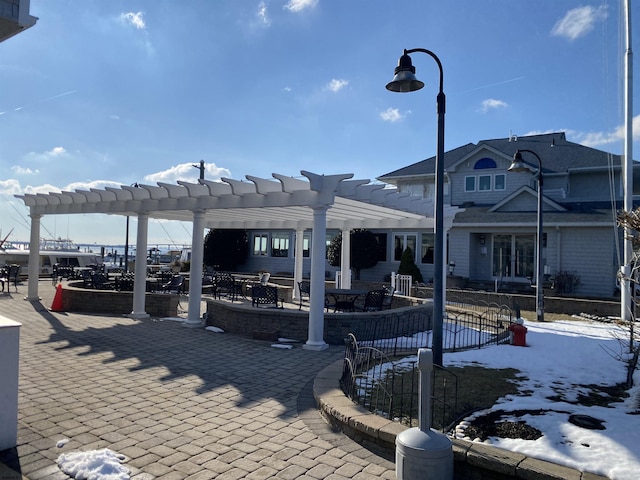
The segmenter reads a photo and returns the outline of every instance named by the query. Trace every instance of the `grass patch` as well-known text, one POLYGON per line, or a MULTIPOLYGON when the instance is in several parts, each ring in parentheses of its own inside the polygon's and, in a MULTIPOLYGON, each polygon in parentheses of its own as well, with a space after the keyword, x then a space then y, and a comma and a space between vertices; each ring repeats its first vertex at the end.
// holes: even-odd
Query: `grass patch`
MULTIPOLYGON (((518 394, 517 384, 519 371, 515 369, 490 369, 480 366, 471 365, 462 367, 449 367, 445 370, 435 369, 434 373, 433 394, 434 398, 432 427, 438 429, 445 429, 461 418, 475 411, 489 408, 495 404, 498 399, 510 394, 518 394)), ((402 418, 402 422, 410 426, 418 426, 418 400, 414 399, 408 403, 411 391, 417 392, 419 382, 417 370, 397 374, 393 388, 395 399, 405 398, 405 402, 399 401, 394 404, 393 418, 402 418)))

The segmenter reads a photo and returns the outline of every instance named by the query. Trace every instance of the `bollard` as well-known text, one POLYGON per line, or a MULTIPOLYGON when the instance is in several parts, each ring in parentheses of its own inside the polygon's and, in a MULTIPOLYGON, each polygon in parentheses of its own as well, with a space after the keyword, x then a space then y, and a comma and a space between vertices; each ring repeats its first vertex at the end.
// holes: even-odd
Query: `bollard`
POLYGON ((0 451, 15 447, 17 443, 18 415, 19 341, 21 324, 5 317, 0 316, 0 385, 2 385, 0 395, 0 451))
POLYGON ((420 348, 418 352, 418 366, 420 379, 419 394, 419 426, 405 430, 396 437, 396 478, 403 480, 453 480, 453 452, 451 440, 445 435, 431 428, 432 406, 432 384, 433 354, 430 349, 420 348))

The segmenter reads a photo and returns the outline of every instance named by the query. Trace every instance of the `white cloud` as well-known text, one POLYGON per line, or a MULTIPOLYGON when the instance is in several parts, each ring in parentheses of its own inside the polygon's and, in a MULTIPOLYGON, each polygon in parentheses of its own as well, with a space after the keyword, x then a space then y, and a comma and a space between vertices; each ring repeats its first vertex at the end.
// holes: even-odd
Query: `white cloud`
POLYGON ((401 114, 399 110, 396 108, 391 108, 391 107, 386 110, 380 113, 380 116, 384 121, 393 123, 394 122, 398 121, 404 118, 406 115, 401 114))
POLYGON ((0 194, 10 195, 14 195, 22 193, 19 181, 15 179, 10 179, 6 180, 0 180, 0 194))
POLYGON ((268 15, 267 6, 265 2, 261 1, 258 6, 258 10, 256 14, 257 19, 259 24, 267 27, 271 25, 271 21, 268 15))
POLYGON ((126 13, 122 13, 120 16, 120 20, 127 25, 131 25, 137 29, 142 29, 142 30, 146 29, 146 24, 143 18, 143 12, 138 12, 136 13, 130 12, 126 13))
POLYGON ((592 31, 596 23, 607 18, 608 14, 607 6, 603 5, 595 8, 591 6, 586 6, 573 9, 568 11, 565 16, 556 23, 551 31, 551 35, 565 37, 572 40, 582 37, 592 31))
POLYGON ((45 153, 48 155, 57 157, 58 156, 64 156, 62 155, 66 154, 66 150, 63 147, 57 146, 59 147, 54 147, 53 149, 45 153))
POLYGON ((31 168, 18 166, 16 165, 17 166, 12 166, 11 169, 12 170, 18 175, 30 175, 37 174, 40 172, 37 170, 33 170, 29 169, 31 168))
POLYGON ((305 10, 305 9, 314 7, 318 2, 318 0, 289 0, 289 1, 284 7, 284 8, 296 13, 305 10))
MULTIPOLYGON (((197 182, 199 176, 199 172, 198 168, 194 168, 195 165, 191 163, 183 163, 169 168, 169 169, 159 172, 147 175, 144 178, 145 181, 154 182, 174 183, 180 180, 191 182, 197 182)), ((223 177, 231 177, 231 173, 228 169, 216 166, 214 163, 205 163, 205 178, 208 180, 216 181, 223 177)))
POLYGON ((481 103, 481 107, 478 111, 482 113, 486 113, 490 110, 500 109, 507 108, 508 104, 502 100, 492 99, 486 99, 481 103))
MULTIPOLYGON (((540 130, 527 132, 525 135, 536 135, 545 134, 563 131, 569 140, 586 146, 596 148, 624 141, 625 135, 625 127, 622 125, 609 132, 583 132, 571 129, 560 129, 541 131, 540 130)), ((640 115, 633 117, 633 123, 632 128, 634 141, 640 141, 640 115)))
POLYGON ((41 185, 35 186, 28 185, 24 187, 23 193, 30 194, 45 193, 57 192, 61 192, 61 188, 48 184, 41 185))
POLYGON ((337 92, 341 90, 349 84, 348 80, 338 79, 333 79, 327 84, 326 89, 327 89, 333 92, 337 92))
POLYGON ((67 185, 63 188, 64 191, 87 190, 94 188, 97 189, 103 189, 107 187, 120 188, 123 184, 118 182, 107 180, 95 180, 93 181, 84 181, 74 182, 67 185))
POLYGON ((28 152, 27 157, 31 160, 45 162, 49 161, 56 158, 67 157, 68 153, 64 147, 58 146, 48 151, 42 152, 28 152))

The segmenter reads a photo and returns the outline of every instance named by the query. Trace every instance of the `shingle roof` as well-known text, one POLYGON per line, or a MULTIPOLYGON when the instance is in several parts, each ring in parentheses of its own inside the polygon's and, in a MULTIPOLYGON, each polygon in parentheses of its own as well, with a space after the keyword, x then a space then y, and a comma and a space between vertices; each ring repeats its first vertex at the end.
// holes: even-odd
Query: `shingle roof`
MULTIPOLYGON (((483 140, 477 144, 470 143, 452 150, 445 152, 445 169, 449 168, 474 151, 486 146, 498 151, 511 158, 517 150, 532 150, 542 158, 543 173, 563 173, 573 169, 603 167, 621 164, 621 156, 581 145, 573 142, 567 141, 564 132, 550 134, 483 140)), ((380 176, 378 180, 385 181, 400 177, 408 177, 435 174, 435 156, 427 159, 380 176)), ((534 168, 538 167, 536 157, 524 154, 522 159, 534 168)))
MULTIPOLYGON (((484 224, 498 226, 502 224, 517 224, 524 225, 528 224, 535 225, 537 221, 537 212, 490 212, 488 207, 470 207, 462 210, 457 213, 453 222, 454 226, 477 225, 484 224)), ((615 225, 615 219, 611 209, 601 208, 587 208, 589 207, 562 212, 544 211, 544 221, 547 226, 553 225, 584 224, 588 224, 592 226, 596 223, 615 225)))

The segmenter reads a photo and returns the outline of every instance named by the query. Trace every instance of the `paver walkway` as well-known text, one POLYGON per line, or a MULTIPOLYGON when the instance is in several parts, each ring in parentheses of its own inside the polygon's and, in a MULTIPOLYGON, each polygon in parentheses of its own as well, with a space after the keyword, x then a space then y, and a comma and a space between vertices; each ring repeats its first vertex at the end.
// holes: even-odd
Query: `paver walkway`
POLYGON ((341 434, 332 432, 316 410, 310 385, 318 371, 343 356, 343 347, 332 347, 322 352, 302 350, 301 344, 290 350, 273 348, 269 342, 184 327, 178 322, 155 319, 133 320, 126 317, 48 312, 55 291, 49 282, 40 282, 41 303, 25 302, 26 284, 18 287, 20 293, 0 294, 0 314, 21 323, 18 447, 0 453, 0 479, 21 478, 6 471, 7 465, 30 479, 68 479, 55 464, 60 453, 108 448, 125 456, 132 480, 276 479, 395 479, 394 463, 373 454, 341 434), (69 440, 63 447, 56 446, 64 438, 69 440))

